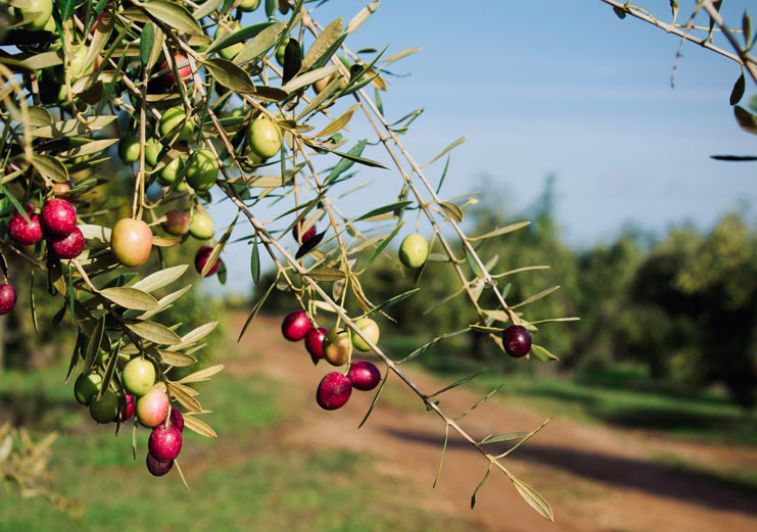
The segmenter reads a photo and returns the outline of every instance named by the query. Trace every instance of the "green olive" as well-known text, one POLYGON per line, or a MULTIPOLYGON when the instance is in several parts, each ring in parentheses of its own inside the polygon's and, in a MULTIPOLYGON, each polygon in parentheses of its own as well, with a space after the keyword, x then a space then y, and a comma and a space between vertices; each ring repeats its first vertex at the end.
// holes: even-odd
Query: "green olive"
POLYGON ((91 417, 98 423, 102 424, 111 422, 115 420, 120 410, 119 398, 112 390, 106 390, 99 401, 94 396, 89 404, 89 409, 91 417))
POLYGON ((254 11, 258 8, 260 4, 260 0, 240 0, 237 5, 237 8, 241 11, 246 12, 250 12, 254 11))
POLYGON ((153 167, 158 164, 159 157, 161 152, 163 148, 162 144, 155 138, 151 138, 146 140, 145 147, 145 161, 149 166, 153 167))
POLYGON ((123 137, 119 143, 119 155, 122 161, 126 164, 134 163, 139 159, 140 147, 139 140, 133 137, 123 137))
POLYGON ((75 382, 74 389, 75 397, 78 402, 83 405, 88 405, 91 401, 92 397, 96 395, 99 391, 103 381, 103 379, 101 375, 97 373, 82 373, 75 382))
POLYGON ((162 168, 159 177, 160 182, 165 185, 172 185, 182 173, 184 169, 185 163, 183 157, 179 156, 172 160, 162 168))
POLYGON ((219 166, 214 154, 206 148, 195 152, 190 158, 187 164, 185 176, 188 184, 195 190, 201 192, 209 190, 216 182, 219 170, 219 166))
POLYGON ((204 240, 211 239, 214 235, 214 226, 212 218, 205 213, 197 212, 192 215, 189 229, 190 235, 197 239, 204 240))
MULTIPOLYGON (((361 332, 369 338, 373 344, 377 344, 380 337, 380 330, 378 324, 373 320, 369 318, 361 318, 354 323, 359 328, 361 332)), ((353 331, 351 333, 352 343, 355 348, 360 351, 368 351, 371 349, 369 345, 353 331)))
POLYGON ((278 64, 283 67, 285 62, 285 57, 286 47, 289 42, 290 37, 286 37, 276 49, 275 57, 278 64))
POLYGON ((164 112, 159 123, 159 132, 161 137, 165 140, 171 140, 174 136, 178 135, 178 139, 184 141, 190 141, 194 132, 194 123, 191 119, 187 119, 186 113, 183 107, 179 106, 168 109, 164 112))
POLYGON ((282 144, 281 132, 278 126, 272 121, 266 117, 260 116, 252 121, 248 128, 248 145, 252 153, 264 159, 270 158, 275 155, 280 151, 282 144))
POLYGON ((409 235, 402 241, 399 252, 400 261, 408 268, 418 268, 424 265, 428 257, 429 249, 428 243, 422 235, 415 233, 409 235))

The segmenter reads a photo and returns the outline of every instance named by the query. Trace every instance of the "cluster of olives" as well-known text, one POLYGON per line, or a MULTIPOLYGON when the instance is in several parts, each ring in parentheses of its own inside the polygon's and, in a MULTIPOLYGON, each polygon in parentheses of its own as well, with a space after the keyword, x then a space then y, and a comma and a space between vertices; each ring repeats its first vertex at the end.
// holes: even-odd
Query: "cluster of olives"
MULTIPOLYGON (((144 160, 149 173, 157 173, 157 183, 180 194, 207 193, 217 183, 219 172, 219 163, 215 154, 207 148, 194 150, 189 147, 197 126, 181 106, 168 109, 162 115, 157 127, 159 138, 151 137, 146 140, 144 148, 144 160)), ((115 225, 111 242, 114 255, 124 266, 133 267, 143 264, 149 257, 152 245, 152 235, 149 226, 140 220, 126 219, 115 225)), ((201 240, 211 239, 214 234, 213 220, 197 204, 191 213, 184 210, 174 209, 166 213, 162 226, 169 235, 176 236, 190 235, 201 240)), ((280 151, 282 143, 281 131, 275 122, 264 116, 259 116, 251 120, 247 130, 247 145, 254 160, 258 162, 265 161, 280 151)), ((125 164, 134 164, 140 159, 140 140, 130 137, 122 140, 119 146, 119 153, 125 164)), ((202 272, 211 256, 213 247, 203 246, 196 253, 195 264, 198 273, 202 272)), ((223 263, 218 258, 206 272, 206 276, 215 274, 223 263)), ((177 64, 181 64, 182 56, 176 58, 177 64)), ((179 70, 180 77, 185 76, 183 70, 179 70)))
MULTIPOLYGON (((28 246, 35 245, 46 238, 49 253, 60 259, 72 259, 78 257, 85 248, 85 241, 82 231, 77 225, 77 215, 75 207, 65 199, 54 198, 45 202, 40 212, 31 204, 26 206, 23 213, 17 213, 12 216, 9 222, 7 231, 10 238, 17 244, 21 246, 28 246)), ((16 290, 10 283, 0 283, 0 315, 10 313, 16 305, 16 290)))
POLYGON ((128 361, 122 369, 122 378, 125 392, 121 395, 112 385, 103 391, 104 377, 97 371, 82 373, 75 382, 74 391, 76 400, 81 404, 88 407, 90 415, 95 422, 102 424, 116 422, 123 423, 129 420, 136 412, 136 419, 143 426, 152 429, 148 442, 147 467, 151 474, 158 476, 165 475, 172 467, 182 448, 182 434, 184 427, 184 419, 182 413, 176 408, 171 406, 170 400, 163 383, 156 383, 156 369, 152 362, 139 356, 128 361))
MULTIPOLYGON (((359 335, 348 330, 334 329, 330 331, 321 327, 315 327, 305 311, 299 310, 286 315, 282 323, 282 334, 287 340, 295 342, 304 340, 306 349, 315 365, 322 359, 334 366, 342 366, 350 362, 348 373, 331 372, 324 376, 317 388, 316 397, 318 405, 327 410, 333 410, 342 407, 349 399, 353 388, 363 391, 373 390, 381 380, 380 370, 372 363, 364 360, 352 360, 353 347, 359 351, 369 351, 370 347, 359 335)), ((375 344, 379 341, 380 334, 379 325, 372 319, 364 317, 355 321, 356 327, 375 344)))
MULTIPOLYGON (((347 373, 331 372, 324 376, 317 387, 316 396, 317 404, 327 410, 335 410, 345 405, 349 399, 353 388, 363 391, 373 390, 381 380, 381 373, 373 363, 365 360, 352 360, 353 350, 365 352, 372 350, 370 346, 356 331, 335 328, 330 331, 325 328, 314 326, 306 311, 298 310, 287 315, 282 322, 282 335, 289 341, 296 342, 304 340, 305 347, 315 365, 324 358, 331 365, 339 367, 349 363, 347 373)), ((417 269, 424 265, 428 257, 429 246, 424 237, 418 234, 411 234, 406 237, 401 244, 399 252, 400 261, 409 268, 417 269)), ((380 329, 376 321, 367 317, 362 317, 355 320, 355 327, 376 346, 380 338, 380 329)), ((293 229, 293 237, 302 245, 315 236, 316 230, 315 225, 303 232, 300 224, 293 229)))
MULTIPOLYGON (((147 138, 145 142, 144 157, 148 172, 158 171, 158 183, 168 187, 174 187, 177 192, 182 193, 193 191, 203 193, 209 191, 217 183, 219 171, 219 163, 214 153, 208 148, 192 149, 187 146, 194 138, 198 126, 193 118, 188 116, 183 106, 175 106, 164 111, 157 126, 158 137, 147 138), (169 147, 176 149, 169 151, 169 147)), ((250 121, 247 131, 247 144, 250 155, 255 162, 262 162, 274 156, 280 151, 282 144, 281 132, 277 124, 266 116, 258 116, 250 121)), ((123 139, 119 145, 119 154, 123 162, 127 164, 137 163, 140 156, 140 143, 138 138, 130 136, 123 139)))

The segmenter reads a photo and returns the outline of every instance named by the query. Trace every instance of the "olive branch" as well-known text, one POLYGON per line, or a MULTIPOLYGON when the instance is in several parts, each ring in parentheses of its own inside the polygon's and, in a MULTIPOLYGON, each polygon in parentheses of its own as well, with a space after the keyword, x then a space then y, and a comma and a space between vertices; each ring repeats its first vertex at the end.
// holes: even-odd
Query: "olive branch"
MULTIPOLYGON (((83 16, 69 1, 55 21, 55 35, 65 44, 62 53, 20 54, 13 65, 31 77, 30 94, 35 105, 42 101, 42 88, 35 71, 63 64, 65 72, 59 121, 40 105, 30 107, 16 78, 1 65, 0 74, 10 88, 3 92, 5 134, 0 149, 15 170, 5 176, 3 183, 37 183, 32 167, 44 178, 40 198, 49 197, 53 183, 67 183, 70 177, 65 161, 74 156, 53 143, 32 145, 33 140, 95 135, 125 112, 137 126, 138 148, 130 206, 131 218, 149 218, 152 227, 165 220, 157 209, 173 200, 178 184, 165 187, 166 200, 150 200, 146 190, 171 153, 182 153, 175 134, 165 140, 160 163, 151 168, 147 159, 149 125, 159 123, 168 104, 179 103, 185 114, 180 125, 191 122, 197 126, 188 144, 190 153, 204 146, 213 155, 221 174, 219 187, 237 215, 214 245, 201 275, 221 257, 241 216, 253 232, 240 240, 250 243, 253 281, 259 281, 260 246, 275 264, 275 280, 253 306, 240 338, 276 286, 290 291, 315 322, 320 310, 335 315, 337 328, 344 327, 363 340, 385 364, 387 370, 360 425, 368 420, 390 375, 406 385, 444 425, 444 441, 434 486, 441 474, 450 433, 456 433, 484 458, 484 475, 471 497, 471 504, 494 468, 504 474, 530 506, 546 519, 553 520, 552 507, 536 490, 516 477, 504 464, 507 457, 541 430, 547 421, 529 432, 496 434, 477 439, 460 423, 496 393, 494 389, 461 414, 453 416, 441 406, 443 394, 476 378, 470 375, 432 392, 421 389, 401 366, 429 351, 443 339, 472 330, 483 332, 504 352, 501 334, 505 324, 520 325, 535 333, 543 323, 576 319, 528 320, 521 309, 559 290, 554 286, 511 305, 497 282, 505 276, 545 268, 531 265, 496 274, 497 258, 481 257, 478 243, 525 228, 526 222, 496 228, 482 235, 468 236, 462 227, 467 205, 444 199, 429 178, 399 137, 419 114, 414 112, 393 123, 387 118, 380 97, 390 65, 416 50, 405 50, 385 59, 380 51, 365 61, 344 43, 379 7, 379 1, 369 4, 344 25, 341 18, 320 27, 302 1, 277 3, 288 19, 237 30, 230 16, 234 1, 178 2, 133 2, 131 8, 87 1, 83 16), (412 208, 427 222, 460 284, 448 297, 466 293, 477 319, 462 331, 443 332, 405 356, 392 356, 360 328, 346 307, 353 302, 365 316, 378 312, 390 318, 386 308, 418 293, 416 288, 377 304, 369 300, 359 276, 379 256, 383 256, 412 208), (342 133, 356 114, 367 120, 401 180, 397 201, 351 219, 341 209, 333 188, 351 177, 353 165, 386 168, 362 154, 369 140, 360 140, 347 151, 342 133), (272 120, 285 139, 279 158, 271 163, 252 160, 239 145, 239 126, 259 116, 272 120), (307 230, 325 218, 327 228, 293 252, 283 244, 281 234, 307 230), (293 196, 294 206, 270 222, 255 216, 254 208, 268 200, 279 202, 293 196), (171 72, 178 94, 151 95, 150 83, 171 72), (233 97, 242 102, 243 113, 235 127, 221 113, 233 97), (329 107, 342 98, 355 100, 353 106, 332 118, 329 107), (184 54, 191 74, 186 84, 181 77, 174 51, 184 54), (213 54, 245 42, 234 62, 213 54), (287 42, 281 70, 272 64, 272 51, 287 42), (297 40, 287 41, 290 35, 314 40, 303 58, 297 40), (381 234, 360 227, 390 221, 389 232, 381 234), (479 302, 486 290, 493 295, 497 308, 487 309, 479 302), (138 58, 138 74, 130 79, 123 65, 138 58), (320 172, 316 163, 326 157, 339 162, 320 172), (506 452, 492 453, 490 444, 511 442, 506 452), (326 85, 311 98, 304 90, 320 82, 326 85), (321 116, 330 122, 317 131, 310 121, 321 116), (294 218, 280 234, 279 220, 294 218), (69 72, 79 60, 82 77, 69 72), (214 27, 219 31, 213 40, 206 34, 214 27), (272 79, 281 79, 282 87, 272 87, 272 79), (257 175, 272 168, 278 175, 257 175), (372 99, 366 88, 378 89, 372 99), (111 116, 99 114, 107 106, 111 116), (334 283, 330 292, 322 284, 334 283)), ((158 298, 152 294, 178 280, 186 267, 165 268, 141 279, 122 273, 112 282, 100 276, 120 272, 109 251, 109 229, 91 224, 86 230, 89 254, 69 262, 37 260, 4 240, 1 246, 48 274, 52 292, 66 301, 55 323, 68 312, 76 323, 78 338, 69 368, 69 375, 82 359, 84 373, 98 366, 106 375, 98 400, 109 387, 124 391, 117 365, 120 357, 144 357, 160 368, 159 379, 169 396, 187 410, 187 427, 204 436, 215 437, 215 430, 197 417, 206 413, 190 384, 208 380, 223 368, 215 365, 173 381, 167 376, 173 368, 193 366, 196 352, 216 324, 211 322, 179 336, 179 324, 163 325, 151 319, 187 291, 185 287, 158 298), (102 363, 95 361, 100 350, 110 353, 102 363)), ((113 145, 116 139, 89 140, 89 154, 96 154, 113 145)), ((545 362, 556 359, 546 348, 534 344, 530 358, 545 362)), ((198 191, 190 199, 192 210, 199 210, 211 197, 198 191)), ((180 244, 180 239, 154 237, 152 244, 163 248, 180 244)), ((455 141, 430 162, 446 157, 461 141, 455 141)), ((9 194, 15 211, 24 212, 19 200, 9 194)), ((80 185, 82 191, 90 191, 96 184, 80 185)), ((419 283, 424 268, 414 272, 419 283)))

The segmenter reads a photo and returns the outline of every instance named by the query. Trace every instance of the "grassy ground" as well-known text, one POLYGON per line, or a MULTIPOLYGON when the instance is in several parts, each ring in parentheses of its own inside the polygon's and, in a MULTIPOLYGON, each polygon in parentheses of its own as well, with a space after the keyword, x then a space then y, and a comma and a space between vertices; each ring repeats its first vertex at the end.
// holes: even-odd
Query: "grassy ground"
POLYGON ((121 529, 196 530, 366 530, 459 528, 412 505, 413 492, 374 472, 371 458, 344 451, 334 452, 277 446, 278 436, 293 419, 293 408, 280 393, 277 383, 257 377, 223 375, 202 390, 203 402, 215 408, 210 420, 222 438, 210 441, 187 431, 181 463, 193 489, 188 494, 174 471, 159 480, 150 476, 143 465, 148 430, 138 430, 139 455, 135 464, 131 455, 131 429, 127 429, 114 439, 112 427, 98 427, 89 420, 85 411, 74 402, 70 388, 61 382, 64 368, 58 367, 29 374, 6 373, 0 381, 0 413, 14 412, 40 430, 60 431, 51 466, 57 491, 75 504, 75 510, 67 515, 41 499, 24 499, 12 492, 0 497, 0 530, 16 531, 121 529))
MULTIPOLYGON (((675 438, 757 446, 757 417, 749 418, 723 394, 714 392, 688 393, 652 383, 645 379, 633 368, 621 368, 611 371, 579 374, 570 378, 561 378, 529 375, 522 372, 486 373, 474 380, 474 385, 487 390, 504 383, 501 394, 515 401, 521 401, 550 414, 556 413, 587 423, 605 423, 623 427, 653 430, 675 438)), ((423 355, 417 363, 451 381, 480 369, 483 365, 442 348, 438 348, 423 355)), ((409 353, 423 342, 409 338, 387 338, 385 344, 391 353, 409 353)))

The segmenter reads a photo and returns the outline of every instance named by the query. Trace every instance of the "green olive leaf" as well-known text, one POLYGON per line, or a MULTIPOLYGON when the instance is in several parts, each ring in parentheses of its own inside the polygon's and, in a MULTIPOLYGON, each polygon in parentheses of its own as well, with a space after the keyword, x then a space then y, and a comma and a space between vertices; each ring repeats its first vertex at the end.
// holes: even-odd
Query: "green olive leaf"
POLYGON ((246 94, 250 94, 255 92, 255 87, 247 73, 234 63, 225 59, 218 58, 204 60, 203 64, 214 79, 223 86, 236 92, 246 94))
POLYGON ((180 278, 188 269, 188 265, 184 264, 171 267, 152 273, 143 279, 133 284, 132 287, 146 292, 151 292, 167 286, 180 278))
POLYGON ((148 2, 134 2, 134 4, 140 7, 146 12, 156 21, 167 25, 181 32, 189 34, 201 34, 202 30, 197 22, 186 8, 180 3, 163 0, 151 0, 148 2))
POLYGON ((174 332, 163 325, 152 321, 140 321, 133 323, 126 323, 126 327, 139 336, 154 343, 164 345, 174 345, 181 342, 181 338, 174 332))
POLYGON ((339 17, 330 23, 318 36, 309 49, 302 61, 301 68, 304 72, 320 61, 322 56, 330 51, 333 44, 339 40, 342 34, 343 20, 339 17))
POLYGON ((104 297, 122 307, 127 309, 147 311, 157 308, 159 302, 153 296, 146 292, 132 287, 114 287, 103 289, 98 293, 104 297))

